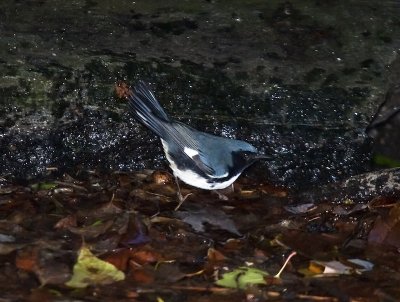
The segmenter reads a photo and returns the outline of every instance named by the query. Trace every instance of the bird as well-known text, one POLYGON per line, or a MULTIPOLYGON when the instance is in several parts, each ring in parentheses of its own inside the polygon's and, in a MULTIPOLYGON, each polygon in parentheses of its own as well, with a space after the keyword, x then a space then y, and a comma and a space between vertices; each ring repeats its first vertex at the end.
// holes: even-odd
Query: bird
POLYGON ((218 136, 197 130, 181 122, 171 119, 164 110, 146 82, 140 80, 134 87, 133 93, 127 94, 128 106, 135 119, 152 131, 160 138, 166 158, 175 178, 178 189, 179 204, 175 209, 176 211, 186 198, 181 195, 178 179, 191 186, 206 190, 220 190, 231 186, 244 170, 260 159, 270 159, 270 157, 259 153, 254 146, 244 141, 218 136))

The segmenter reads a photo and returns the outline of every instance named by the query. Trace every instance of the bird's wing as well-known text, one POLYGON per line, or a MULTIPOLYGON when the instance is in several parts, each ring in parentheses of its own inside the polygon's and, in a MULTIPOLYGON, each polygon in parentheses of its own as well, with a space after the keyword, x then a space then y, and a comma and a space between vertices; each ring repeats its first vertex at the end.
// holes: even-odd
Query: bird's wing
POLYGON ((224 168, 219 164, 219 160, 215 161, 216 154, 213 154, 212 158, 206 155, 202 150, 200 141, 199 143, 199 138, 210 137, 207 139, 212 139, 213 136, 205 133, 200 132, 188 126, 178 122, 174 122, 167 130, 170 138, 174 140, 174 141, 181 151, 193 161, 199 169, 207 175, 213 178, 222 178, 228 176, 224 168))

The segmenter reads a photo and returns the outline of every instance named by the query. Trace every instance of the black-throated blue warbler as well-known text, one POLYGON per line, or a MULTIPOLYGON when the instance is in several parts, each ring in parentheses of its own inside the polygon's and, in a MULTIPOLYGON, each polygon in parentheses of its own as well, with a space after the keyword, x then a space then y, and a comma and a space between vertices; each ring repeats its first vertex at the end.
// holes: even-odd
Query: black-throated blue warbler
MULTIPOLYGON (((240 175, 244 170, 259 159, 269 159, 269 157, 259 154, 254 146, 244 141, 221 137, 199 131, 187 125, 169 118, 146 83, 140 80, 134 88, 134 92, 126 95, 129 102, 129 107, 137 120, 147 127, 160 137, 166 156, 175 177, 192 186, 207 190, 217 190, 226 188, 232 184, 240 175)), ((180 193, 179 185, 177 180, 180 205, 184 199, 180 193)))

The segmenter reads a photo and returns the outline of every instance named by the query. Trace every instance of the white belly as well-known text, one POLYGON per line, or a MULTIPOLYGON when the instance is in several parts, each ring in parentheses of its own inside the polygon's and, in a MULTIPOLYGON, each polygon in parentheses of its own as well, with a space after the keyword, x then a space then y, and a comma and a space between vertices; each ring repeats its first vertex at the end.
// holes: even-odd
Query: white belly
POLYGON ((176 165, 172 161, 168 154, 168 149, 164 141, 161 140, 165 153, 170 165, 171 170, 172 169, 174 176, 178 178, 185 183, 194 187, 195 187, 207 190, 217 190, 226 188, 232 184, 239 176, 239 174, 232 178, 221 183, 208 183, 206 179, 200 177, 195 173, 189 170, 183 170, 185 171, 178 170, 176 165))
POLYGON ((183 171, 177 170, 175 165, 173 165, 170 161, 170 166, 175 176, 187 184, 191 185, 191 186, 207 190, 217 190, 226 188, 232 184, 238 177, 239 175, 236 176, 232 178, 221 183, 208 183, 206 179, 200 177, 196 174, 188 170, 183 171))

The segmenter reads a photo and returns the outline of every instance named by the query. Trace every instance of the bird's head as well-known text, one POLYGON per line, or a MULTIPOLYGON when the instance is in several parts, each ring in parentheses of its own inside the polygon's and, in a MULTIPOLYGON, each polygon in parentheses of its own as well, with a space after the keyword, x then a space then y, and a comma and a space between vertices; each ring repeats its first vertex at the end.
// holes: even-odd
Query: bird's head
POLYGON ((237 170, 242 171, 254 163, 259 160, 271 160, 272 158, 268 156, 258 153, 258 151, 252 146, 251 145, 252 149, 243 150, 239 150, 232 152, 232 155, 233 165, 237 170))
POLYGON ((273 159, 269 156, 261 154, 256 151, 238 151, 237 154, 239 156, 246 162, 250 164, 251 164, 258 160, 269 160, 273 159))

